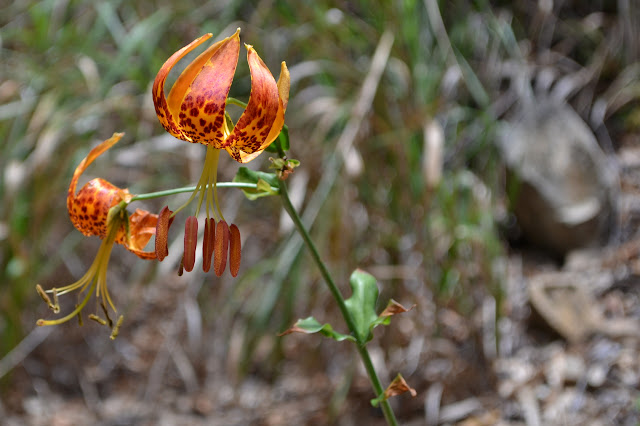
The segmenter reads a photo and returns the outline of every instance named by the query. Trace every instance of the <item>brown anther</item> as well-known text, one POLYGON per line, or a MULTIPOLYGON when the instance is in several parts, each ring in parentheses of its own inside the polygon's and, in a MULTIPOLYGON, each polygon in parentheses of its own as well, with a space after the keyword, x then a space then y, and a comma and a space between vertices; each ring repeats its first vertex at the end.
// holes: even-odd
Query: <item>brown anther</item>
POLYGON ((226 267, 229 241, 229 228, 226 221, 220 221, 217 225, 215 238, 214 259, 214 269, 215 273, 218 277, 222 275, 226 267))
POLYGON ((184 269, 188 272, 192 271, 195 263, 197 242, 198 226, 197 218, 194 216, 189 216, 186 221, 185 225, 184 246, 184 254, 183 261, 184 269))
POLYGON ((155 249, 156 256, 159 261, 163 261, 168 254, 168 235, 169 229, 173 221, 174 217, 171 216, 173 212, 169 210, 168 206, 165 206, 159 213, 156 226, 155 249))
POLYGON ((235 277, 238 275, 241 259, 241 239, 238 227, 233 223, 229 228, 229 254, 230 272, 233 277, 235 277))
POLYGON ((214 218, 206 218, 205 221, 205 225, 203 241, 203 270, 205 273, 210 270, 212 257, 214 250, 215 236, 216 226, 214 218))

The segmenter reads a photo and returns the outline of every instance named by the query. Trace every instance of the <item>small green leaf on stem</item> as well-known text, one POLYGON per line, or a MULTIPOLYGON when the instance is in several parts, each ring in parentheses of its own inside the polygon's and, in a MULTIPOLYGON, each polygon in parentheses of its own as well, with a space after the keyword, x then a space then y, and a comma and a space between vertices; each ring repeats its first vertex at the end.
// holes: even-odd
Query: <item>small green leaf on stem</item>
POLYGON ((249 189, 243 188, 242 190, 247 198, 254 201, 256 198, 278 194, 279 184, 279 178, 275 175, 277 174, 251 170, 245 167, 240 167, 232 182, 256 184, 256 189, 249 189))
POLYGON ((391 397, 396 396, 402 394, 406 392, 410 392, 411 396, 415 397, 417 394, 416 390, 410 387, 400 373, 395 378, 383 393, 376 398, 371 401, 372 406, 377 407, 381 402, 385 401, 391 397))
POLYGON ((289 136, 288 131, 288 127, 285 123, 277 139, 271 144, 267 147, 266 151, 276 153, 278 152, 277 144, 281 147, 282 151, 288 151, 290 148, 289 136))
POLYGON ((375 277, 357 268, 352 274, 350 278, 350 285, 353 291, 352 297, 344 301, 353 318, 356 328, 355 333, 359 343, 363 345, 372 339, 372 330, 379 325, 389 325, 391 316, 411 310, 415 305, 412 306, 408 309, 392 299, 388 304, 384 311, 379 315, 375 314, 375 309, 378 296, 378 290, 375 277))
POLYGON ((349 299, 345 300, 345 304, 354 321, 356 338, 359 344, 364 345, 373 337, 371 331, 378 316, 375 312, 375 308, 378 295, 378 290, 376 280, 374 276, 360 269, 356 269, 351 275, 350 280, 350 285, 352 289, 352 295, 349 299))
POLYGON ((272 189, 270 184, 261 178, 257 180, 256 189, 259 193, 264 193, 267 195, 276 195, 279 193, 278 192, 272 189))
POLYGON ((343 334, 336 332, 330 324, 321 324, 313 317, 309 317, 304 319, 300 319, 289 329, 278 335, 283 336, 295 332, 299 332, 307 334, 312 334, 320 332, 324 336, 331 338, 337 341, 349 340, 354 342, 357 340, 352 336, 343 334))
POLYGON ((278 141, 283 151, 288 151, 290 148, 290 142, 288 130, 288 126, 287 125, 283 125, 283 127, 278 137, 278 141))

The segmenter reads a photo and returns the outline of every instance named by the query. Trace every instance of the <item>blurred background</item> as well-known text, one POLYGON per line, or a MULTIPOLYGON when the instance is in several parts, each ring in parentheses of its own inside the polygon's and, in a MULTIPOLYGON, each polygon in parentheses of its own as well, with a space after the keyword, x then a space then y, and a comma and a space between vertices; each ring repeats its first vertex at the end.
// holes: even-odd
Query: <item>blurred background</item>
MULTIPOLYGON (((278 197, 249 201, 237 190, 219 190, 224 215, 239 226, 243 240, 243 263, 237 279, 198 272, 176 276, 182 244, 182 222, 173 225, 169 258, 162 263, 140 260, 119 246, 114 249, 107 278, 111 294, 125 319, 118 338, 110 342, 106 329, 91 323, 35 328, 36 319, 51 315, 34 288, 67 285, 85 274, 101 241, 83 237, 69 222, 65 201, 71 173, 92 147, 118 131, 127 136, 86 171, 83 183, 97 175, 136 194, 195 184, 201 170, 205 147, 180 142, 165 133, 156 118, 149 90, 158 69, 173 52, 207 31, 218 41, 242 27, 241 41, 253 45, 276 76, 284 59, 291 70, 291 98, 286 117, 291 139, 290 156, 302 162, 287 184, 340 288, 348 296, 348 276, 358 266, 379 279, 380 311, 390 297, 415 309, 378 328, 369 346, 385 384, 400 372, 419 395, 394 397, 393 406, 402 424, 522 425, 637 424, 640 420, 639 258, 636 226, 640 217, 640 8, 634 0, 400 1, 255 0, 177 1, 0 0, 0 345, 0 416, 9 425, 200 425, 385 424, 380 412, 368 403, 374 396, 353 347, 316 336, 278 334, 309 314, 345 333, 345 326, 317 270, 283 213, 278 197)), ((246 102, 251 87, 243 50, 230 94, 246 102)), ((231 181, 239 165, 223 155, 218 181, 231 181)), ((158 212, 166 198, 132 205, 158 212)), ((250 163, 250 168, 267 170, 269 153, 250 163)), ((168 200, 174 208, 185 198, 168 200)))

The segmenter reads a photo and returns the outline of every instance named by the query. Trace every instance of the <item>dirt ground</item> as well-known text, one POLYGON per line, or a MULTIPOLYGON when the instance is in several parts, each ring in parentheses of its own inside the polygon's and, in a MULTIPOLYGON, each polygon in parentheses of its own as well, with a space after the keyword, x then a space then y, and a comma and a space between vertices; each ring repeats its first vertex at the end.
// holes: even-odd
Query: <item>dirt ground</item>
MULTIPOLYGON (((380 373, 388 381, 398 370, 419 393, 414 399, 406 394, 392 400, 396 412, 402 424, 519 425, 637 425, 640 421, 640 286, 640 242, 636 230, 640 217, 640 148, 630 145, 621 147, 617 157, 621 170, 620 220, 616 240, 607 247, 572 252, 562 264, 525 247, 511 249, 506 259, 505 315, 496 321, 494 299, 489 298, 467 318, 450 309, 435 306, 426 292, 415 309, 377 333, 370 347, 374 360, 386 359, 386 369, 380 373)), ((220 289, 202 288, 201 277, 178 279, 163 273, 156 285, 127 288, 126 326, 114 343, 106 338, 105 330, 96 325, 37 328, 3 361, 3 368, 15 364, 4 384, 1 412, 3 425, 320 425, 383 425, 382 414, 368 403, 373 396, 363 369, 348 346, 328 340, 298 335, 278 337, 275 329, 259 337, 253 358, 241 368, 244 334, 232 317, 219 316, 212 324, 203 324, 201 317, 207 317, 206 307, 197 298, 222 297, 220 289)), ((122 283, 113 294, 122 294, 122 283)), ((123 266, 116 274, 127 273, 123 266)))

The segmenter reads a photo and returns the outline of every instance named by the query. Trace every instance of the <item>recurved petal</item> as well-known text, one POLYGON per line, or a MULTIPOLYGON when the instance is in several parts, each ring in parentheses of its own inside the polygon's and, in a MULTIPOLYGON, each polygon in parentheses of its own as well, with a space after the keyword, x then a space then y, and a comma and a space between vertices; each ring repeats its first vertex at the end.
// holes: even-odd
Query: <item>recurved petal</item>
POLYGON ((174 84, 167 98, 168 109, 177 120, 177 125, 181 133, 180 139, 221 148, 224 140, 223 128, 224 124, 225 104, 237 65, 240 46, 239 33, 239 28, 235 34, 213 45, 191 62, 178 78, 174 84))
MULTIPOLYGON (((132 195, 127 190, 119 188, 109 182, 99 178, 95 178, 84 185, 75 197, 71 199, 68 205, 68 210, 70 218, 75 228, 87 236, 97 236, 104 238, 107 233, 107 220, 109 209, 132 195)), ((75 185, 72 181, 72 186, 75 185)))
POLYGON ((289 99, 290 81, 290 75, 285 62, 283 61, 281 65, 281 72, 277 84, 279 96, 279 103, 277 115, 266 139, 256 152, 248 154, 238 149, 236 149, 232 155, 233 158, 239 157, 239 162, 243 163, 247 163, 255 158, 275 140, 281 131, 284 124, 284 118, 289 99))
POLYGON ((265 143, 264 149, 274 141, 278 136, 284 124, 284 117, 288 103, 290 87, 290 75, 284 60, 281 64, 281 72, 277 83, 279 96, 279 104, 278 113, 265 143))
POLYGON ((212 34, 208 33, 193 41, 173 54, 163 65, 156 76, 152 89, 152 95, 155 108, 158 118, 163 127, 171 134, 176 137, 182 139, 180 130, 177 122, 169 108, 165 94, 164 87, 166 79, 171 70, 176 64, 181 59, 187 54, 212 36, 212 34))
POLYGON ((143 250, 148 243, 152 235, 156 234, 156 227, 158 220, 158 215, 137 208, 134 213, 129 216, 129 233, 128 237, 126 231, 123 226, 118 232, 116 238, 116 242, 125 246, 125 248, 143 259, 152 259, 156 258, 155 250, 147 251, 143 250))
POLYGON ((241 152, 252 154, 260 150, 268 136, 277 116, 280 105, 278 86, 270 71, 255 51, 252 46, 245 45, 248 51, 247 57, 251 74, 251 95, 247 106, 225 143, 225 147, 233 158, 237 161, 242 162, 241 152))
POLYGON ((105 152, 121 139, 124 133, 114 133, 111 137, 92 149, 89 153, 80 163, 76 168, 74 173, 68 190, 67 205, 69 213, 71 214, 73 204, 76 194, 76 188, 79 177, 94 160, 105 152))

